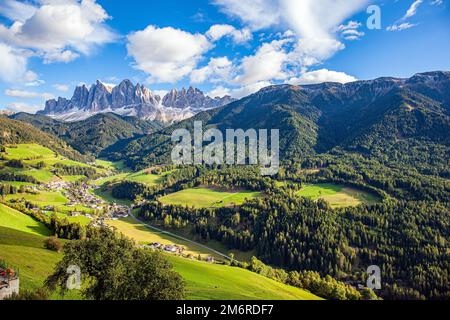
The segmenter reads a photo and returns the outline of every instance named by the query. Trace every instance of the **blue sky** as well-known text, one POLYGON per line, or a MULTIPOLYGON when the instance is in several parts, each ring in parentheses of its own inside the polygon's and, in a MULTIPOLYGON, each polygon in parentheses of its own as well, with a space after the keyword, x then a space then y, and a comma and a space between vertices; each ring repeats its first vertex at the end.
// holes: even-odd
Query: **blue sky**
POLYGON ((75 86, 81 83, 91 84, 98 79, 107 84, 114 85, 124 79, 142 83, 157 93, 162 94, 169 89, 192 85, 213 96, 228 94, 237 97, 242 97, 268 85, 281 83, 302 84, 330 81, 346 82, 383 76, 409 77, 417 72, 436 70, 450 70, 450 12, 448 0, 399 0, 395 1, 343 0, 174 0, 157 1, 135 0, 120 1, 102 0, 0 0, 0 108, 32 112, 43 108, 46 99, 60 96, 70 98, 75 86), (367 20, 372 15, 366 12, 370 5, 376 5, 380 10, 381 29, 368 29, 367 20))

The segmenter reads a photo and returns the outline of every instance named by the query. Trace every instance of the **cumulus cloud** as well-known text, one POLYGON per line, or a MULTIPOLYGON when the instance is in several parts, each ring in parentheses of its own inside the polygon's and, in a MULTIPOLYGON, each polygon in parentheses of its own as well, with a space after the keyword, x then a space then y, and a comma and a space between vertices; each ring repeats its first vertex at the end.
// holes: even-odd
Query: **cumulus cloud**
POLYGON ((233 97, 237 99, 239 99, 257 92, 263 88, 264 88, 273 84, 269 81, 260 81, 255 83, 243 86, 242 87, 231 90, 229 94, 233 97))
POLYGON ((280 20, 280 15, 281 13, 277 1, 265 0, 254 0, 250 1, 236 0, 214 0, 213 2, 221 8, 223 12, 232 17, 236 17, 238 18, 253 30, 257 30, 269 27, 278 24, 280 20))
POLYGON ((233 67, 233 63, 226 57, 221 57, 217 58, 211 58, 207 66, 192 71, 191 76, 190 74, 190 79, 192 83, 202 83, 208 80, 211 82, 226 81, 230 78, 232 71, 233 67))
POLYGON ((328 82, 346 83, 356 81, 358 80, 354 77, 346 74, 347 73, 333 71, 326 69, 321 69, 319 70, 311 71, 303 73, 300 77, 291 78, 287 83, 295 85, 299 85, 314 84, 328 82))
POLYGON ((127 45, 128 53, 135 61, 135 67, 149 74, 149 82, 175 82, 183 78, 192 72, 204 53, 211 49, 212 45, 204 35, 200 34, 194 34, 178 29, 170 27, 160 28, 150 25, 146 29, 132 33, 128 37, 128 41, 127 45))
MULTIPOLYGON (((297 49, 289 56, 300 64, 307 66, 320 63, 332 56, 338 51, 346 47, 335 38, 334 32, 337 26, 343 21, 364 7, 368 2, 367 0, 305 0, 301 1, 293 0, 262 0, 254 1, 228 0, 215 0, 214 3, 222 8, 223 11, 231 16, 238 18, 249 27, 256 30, 269 27, 275 25, 281 27, 289 27, 295 34, 298 38, 297 49)), ((353 40, 363 35, 359 32, 351 31, 347 31, 348 40, 353 40)))
POLYGON ((207 93, 208 96, 213 98, 220 97, 220 98, 226 96, 230 95, 230 89, 223 86, 218 86, 216 87, 207 93))
POLYGON ((27 75, 27 57, 23 53, 16 49, 0 42, 0 57, 1 61, 0 66, 0 80, 7 82, 14 82, 23 81, 26 77, 28 81, 32 78, 33 74, 29 73, 27 75))
POLYGON ((283 47, 288 43, 288 40, 275 40, 269 43, 264 43, 257 51, 254 55, 244 57, 239 67, 240 73, 234 80, 234 82, 245 85, 249 85, 265 81, 274 80, 281 80, 287 77, 286 71, 284 66, 290 56, 288 54, 283 47))
POLYGON ((102 7, 93 0, 40 0, 40 6, 24 5, 27 9, 23 15, 19 15, 20 10, 14 10, 18 6, 16 1, 7 1, 7 5, 2 7, 1 12, 6 12, 8 17, 13 22, 9 27, 0 23, 0 40, 13 46, 33 50, 37 56, 43 56, 45 63, 58 62, 68 62, 83 54, 90 54, 95 47, 117 40, 116 34, 109 29, 105 23, 110 17, 102 7))
POLYGON ((232 26, 227 24, 218 24, 210 27, 206 34, 207 37, 212 41, 218 41, 224 37, 228 37, 232 38, 235 43, 244 43, 252 39, 252 33, 249 29, 245 28, 241 30, 239 30, 232 26))
POLYGON ((0 15, 1 15, 13 21, 19 21, 23 22, 33 16, 37 9, 32 5, 14 0, 3 0, 0 4, 0 15))

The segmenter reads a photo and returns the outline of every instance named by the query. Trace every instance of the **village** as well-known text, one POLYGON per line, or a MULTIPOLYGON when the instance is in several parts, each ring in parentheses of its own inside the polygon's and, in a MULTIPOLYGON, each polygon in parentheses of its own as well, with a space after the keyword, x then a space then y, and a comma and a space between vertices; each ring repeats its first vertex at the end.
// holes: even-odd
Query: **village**
MULTIPOLYGON (((116 220, 128 217, 131 213, 131 208, 127 206, 114 203, 110 203, 96 196, 92 191, 99 188, 85 183, 72 183, 61 181, 54 181, 38 186, 33 186, 28 189, 32 192, 46 191, 55 192, 59 192, 70 201, 63 205, 70 208, 74 208, 75 209, 67 214, 71 217, 84 216, 92 220, 92 226, 105 226, 107 220, 116 220), (91 209, 89 212, 82 210, 76 210, 80 207, 91 209)), ((52 206, 45 206, 44 211, 52 212, 56 209, 52 206)))

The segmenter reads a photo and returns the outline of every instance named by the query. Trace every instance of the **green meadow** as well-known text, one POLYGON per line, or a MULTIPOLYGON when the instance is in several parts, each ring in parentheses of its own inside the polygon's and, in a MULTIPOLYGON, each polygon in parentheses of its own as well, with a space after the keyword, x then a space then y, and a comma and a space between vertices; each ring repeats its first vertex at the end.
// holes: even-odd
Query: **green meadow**
POLYGON ((173 256, 168 257, 172 263, 176 271, 180 273, 187 283, 187 293, 188 299, 195 300, 318 300, 318 297, 306 291, 280 283, 257 274, 241 268, 232 267, 228 266, 196 261, 173 256))
POLYGON ((241 205, 247 200, 255 199, 262 196, 261 192, 243 191, 222 191, 209 188, 193 188, 184 190, 159 198, 160 202, 166 205, 172 205, 185 206, 199 208, 225 207, 241 205))
POLYGON ((25 193, 19 193, 11 195, 7 195, 4 199, 8 201, 13 200, 20 200, 22 199, 31 203, 41 209, 45 209, 45 207, 50 206, 54 208, 58 216, 62 218, 67 218, 71 222, 78 222, 82 224, 82 225, 86 225, 90 223, 90 221, 86 216, 71 217, 67 215, 71 212, 81 212, 93 214, 94 210, 81 205, 71 206, 67 206, 67 203, 70 201, 59 192, 45 191, 41 191, 37 194, 25 193))
MULTIPOLYGON (((196 299, 215 300, 222 299, 229 300, 233 299, 242 300, 250 299, 255 300, 264 300, 269 299, 284 300, 291 299, 295 300, 314 299, 319 299, 312 294, 303 290, 285 285, 240 268, 233 268, 227 266, 200 262, 168 255, 168 258, 174 266, 175 270, 185 279, 187 286, 187 298, 192 300, 196 299)), ((18 267, 20 272, 21 290, 28 289, 34 290, 42 286, 47 276, 51 274, 56 263, 62 258, 61 254, 47 250, 43 247, 43 242, 50 233, 46 227, 23 214, 0 204, 0 258, 10 264, 18 267)), ((72 292, 66 298, 79 299, 80 297, 77 292, 72 292)), ((53 299, 60 299, 60 297, 54 294, 53 299)))
POLYGON ((160 175, 148 173, 146 170, 142 170, 135 173, 123 172, 107 177, 94 181, 95 185, 99 186, 103 185, 107 183, 117 183, 123 181, 129 181, 141 183, 151 186, 158 184, 164 181, 165 178, 170 172, 163 173, 160 175))
POLYGON ((367 192, 354 188, 341 185, 327 183, 323 184, 307 185, 297 192, 297 195, 315 200, 322 199, 329 203, 332 208, 340 208, 356 206, 363 204, 373 204, 379 202, 380 199, 376 196, 367 192))
MULTIPOLYGON (((20 144, 6 147, 6 152, 2 153, 2 157, 6 160, 21 160, 25 167, 23 168, 16 168, 6 167, 2 170, 30 176, 36 179, 40 183, 48 183, 53 181, 61 180, 52 172, 55 168, 53 167, 58 164, 69 166, 90 167, 95 169, 98 173, 105 172, 107 170, 93 167, 87 164, 67 159, 57 154, 49 149, 36 144, 20 144), (43 163, 45 166, 38 169, 36 168, 39 163, 43 163)), ((66 176, 61 178, 63 180, 69 182, 75 182, 85 177, 83 176, 66 176)), ((7 163, 5 162, 3 166, 7 163)))

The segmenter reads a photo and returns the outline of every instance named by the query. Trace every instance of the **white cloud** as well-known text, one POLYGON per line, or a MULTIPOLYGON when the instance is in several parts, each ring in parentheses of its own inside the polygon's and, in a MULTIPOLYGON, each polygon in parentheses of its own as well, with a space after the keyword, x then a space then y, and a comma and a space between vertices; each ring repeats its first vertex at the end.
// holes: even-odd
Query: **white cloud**
POLYGON ((415 15, 416 15, 417 11, 419 7, 423 2, 423 0, 415 0, 409 8, 406 13, 402 19, 403 20, 405 20, 415 15))
POLYGON ((231 90, 229 94, 233 97, 239 99, 259 91, 259 90, 273 84, 269 81, 261 81, 256 83, 255 83, 231 90))
MULTIPOLYGON (((7 45, 0 42, 0 80, 6 82, 16 82, 23 81, 27 74, 27 57, 21 52, 7 45)), ((30 76, 30 74, 27 75, 30 76)))
POLYGON ((212 2, 221 7, 222 11, 230 16, 238 18, 251 28, 253 30, 257 30, 278 24, 280 19, 280 11, 277 1, 265 0, 254 0, 250 1, 236 0, 215 0, 212 2))
POLYGON ((208 80, 211 82, 226 81, 229 79, 233 68, 232 62, 226 57, 221 57, 217 58, 211 58, 207 66, 199 69, 193 70, 190 75, 190 79, 192 83, 202 83, 208 80))
POLYGON ((269 43, 264 43, 257 51, 255 55, 244 57, 239 68, 241 74, 234 79, 234 82, 245 85, 250 85, 255 83, 259 83, 264 81, 285 79, 287 75, 284 67, 289 57, 283 46, 289 41, 285 40, 275 40, 269 43))
POLYGON ((10 20, 15 21, 19 21, 23 22, 30 18, 36 12, 37 8, 32 5, 25 3, 13 0, 3 0, 0 4, 0 15, 2 15, 10 20))
POLYGON ((443 4, 445 2, 442 0, 433 0, 431 3, 432 5, 439 6, 443 4))
MULTIPOLYGON (((67 62, 73 60, 81 54, 90 54, 95 47, 114 41, 118 37, 104 24, 110 18, 104 9, 94 0, 40 0, 40 7, 29 9, 28 13, 21 17, 13 10, 9 12, 9 17, 13 22, 10 27, 0 24, 0 40, 14 46, 33 50, 37 56, 43 56, 45 63, 56 62, 67 62)), ((15 3, 14 0, 7 3, 15 3)))
POLYGON ((46 52, 44 55, 44 64, 48 64, 56 62, 62 62, 67 63, 72 61, 81 56, 77 53, 70 50, 58 51, 57 49, 56 51, 46 52))
POLYGON ((34 113, 38 111, 43 109, 42 106, 29 104, 21 102, 14 102, 7 105, 7 109, 15 112, 19 112, 34 113))
MULTIPOLYGON (((307 66, 320 63, 329 58, 338 51, 344 49, 344 45, 335 39, 334 31, 340 23, 362 9, 368 2, 368 0, 263 0, 252 1, 232 0, 215 0, 214 3, 222 8, 224 12, 243 21, 246 25, 255 30, 270 27, 270 26, 287 27, 294 32, 299 39, 296 50, 290 56, 291 59, 295 60, 299 63, 307 66)), ((356 36, 362 36, 358 34, 349 35, 351 41, 356 36)))
POLYGON ((252 34, 250 30, 246 28, 239 30, 232 26, 227 24, 218 24, 210 27, 206 34, 209 39, 214 42, 219 40, 225 37, 231 37, 235 43, 244 43, 252 39, 252 34))
POLYGON ((57 90, 62 92, 66 92, 69 91, 69 86, 64 84, 54 84, 53 87, 57 90))
POLYGON ((223 97, 229 95, 230 95, 230 89, 222 86, 217 86, 219 87, 216 87, 206 94, 210 97, 214 98, 219 97, 223 97))
POLYGON ((407 23, 397 24, 395 24, 391 26, 387 27, 387 31, 401 31, 409 29, 414 27, 418 25, 419 24, 412 24, 408 22, 407 23))
POLYGON ((41 93, 29 91, 22 90, 6 89, 5 91, 5 95, 10 97, 21 98, 30 99, 37 98, 41 98, 45 100, 53 99, 54 95, 50 93, 41 93))
POLYGON ((336 30, 336 32, 339 32, 345 40, 350 40, 350 41, 359 39, 365 35, 365 33, 361 31, 359 31, 359 28, 363 25, 359 22, 354 21, 350 21, 346 24, 341 24, 336 30))
POLYGON ((358 80, 354 77, 346 74, 347 73, 333 71, 326 69, 321 69, 319 70, 311 71, 303 73, 300 77, 292 78, 286 83, 297 85, 315 84, 320 83, 329 82, 346 83, 356 81, 358 80))
POLYGON ((136 68, 145 72, 150 75, 148 81, 153 82, 157 81, 164 82, 175 82, 190 74, 192 70, 196 67, 203 54, 213 46, 204 35, 198 34, 192 34, 188 32, 170 27, 160 28, 150 25, 146 29, 132 33, 128 37, 128 42, 127 47, 129 55, 134 58, 136 68))

